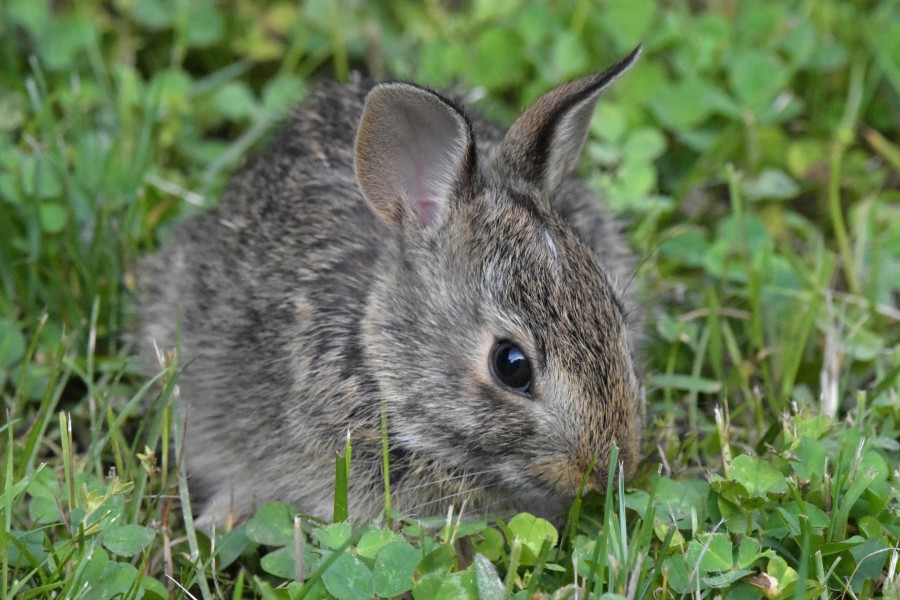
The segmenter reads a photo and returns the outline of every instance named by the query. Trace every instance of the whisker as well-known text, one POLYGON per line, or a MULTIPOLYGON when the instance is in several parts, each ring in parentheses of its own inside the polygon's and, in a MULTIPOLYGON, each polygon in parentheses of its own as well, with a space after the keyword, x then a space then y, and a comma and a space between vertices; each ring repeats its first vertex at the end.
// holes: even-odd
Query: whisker
POLYGON ((678 224, 657 243, 655 247, 644 256, 633 270, 631 275, 622 292, 627 292, 639 272, 649 259, 657 253, 663 244, 686 227, 686 224, 678 224))
POLYGON ((440 479, 428 481, 407 487, 400 487, 395 489, 399 493, 409 492, 420 489, 434 486, 438 486, 447 482, 456 481, 470 477, 476 477, 492 473, 493 469, 488 469, 481 471, 472 473, 464 472, 440 479))

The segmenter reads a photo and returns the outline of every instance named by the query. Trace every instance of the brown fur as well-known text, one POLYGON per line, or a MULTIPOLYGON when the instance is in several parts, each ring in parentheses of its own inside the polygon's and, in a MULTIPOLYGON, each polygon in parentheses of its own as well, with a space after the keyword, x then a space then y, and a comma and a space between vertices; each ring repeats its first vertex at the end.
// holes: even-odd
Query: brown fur
POLYGON ((187 421, 185 449, 192 493, 200 500, 204 519, 249 515, 257 502, 275 498, 294 503, 304 513, 330 517, 335 454, 350 431, 354 447, 351 478, 351 512, 357 520, 375 517, 383 505, 379 430, 382 407, 388 414, 395 507, 411 515, 443 513, 450 503, 478 512, 520 508, 555 517, 567 506, 593 457, 600 457, 589 486, 604 489, 609 449, 614 440, 628 472, 638 459, 642 393, 626 318, 634 297, 621 285, 630 280, 634 266, 615 224, 585 185, 571 176, 599 91, 634 60, 634 54, 611 70, 552 91, 522 116, 506 139, 495 126, 468 117, 452 100, 409 84, 385 84, 370 91, 361 85, 327 85, 314 93, 283 128, 266 152, 234 178, 218 208, 184 225, 161 251, 142 263, 141 339, 145 347, 174 348, 180 318, 181 362, 189 364, 180 380, 182 409, 187 421), (528 356, 535 371, 532 393, 526 397, 496 383, 487 364, 491 346, 499 339, 513 340, 528 356))

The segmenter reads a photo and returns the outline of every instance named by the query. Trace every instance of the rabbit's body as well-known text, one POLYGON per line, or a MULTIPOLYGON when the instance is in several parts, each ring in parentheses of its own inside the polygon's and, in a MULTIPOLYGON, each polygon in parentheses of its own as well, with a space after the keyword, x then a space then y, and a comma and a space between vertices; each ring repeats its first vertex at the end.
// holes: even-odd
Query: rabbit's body
POLYGON ((330 517, 336 456, 349 430, 353 447, 349 510, 357 518, 372 518, 384 505, 380 429, 382 409, 388 414, 393 500, 399 510, 416 515, 444 512, 450 503, 478 511, 520 508, 551 516, 565 508, 595 454, 599 459, 591 487, 603 485, 610 442, 617 440, 628 469, 637 461, 641 390, 632 361, 624 306, 633 303, 625 287, 635 268, 611 218, 585 186, 553 162, 560 143, 551 130, 546 152, 527 139, 529 123, 520 119, 505 140, 502 130, 478 120, 474 128, 452 103, 424 89, 400 83, 381 86, 367 98, 368 88, 331 84, 314 93, 280 131, 267 151, 233 179, 219 207, 182 227, 165 248, 142 264, 141 337, 165 350, 179 344, 185 370, 179 381, 186 422, 185 449, 192 493, 204 502, 203 517, 247 516, 258 502, 275 498, 293 503, 304 513, 330 517), (525 365, 530 375, 525 389, 511 389, 496 371, 525 365), (526 171, 546 153, 544 173, 526 171))

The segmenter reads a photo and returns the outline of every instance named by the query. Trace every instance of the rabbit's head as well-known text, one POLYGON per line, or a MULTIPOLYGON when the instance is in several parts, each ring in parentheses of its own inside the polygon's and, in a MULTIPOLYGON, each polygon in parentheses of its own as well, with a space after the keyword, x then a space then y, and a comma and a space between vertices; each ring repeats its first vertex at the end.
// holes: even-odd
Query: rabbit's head
POLYGON ((624 306, 601 252, 591 248, 555 210, 555 201, 572 187, 568 177, 578 160, 598 96, 603 88, 632 64, 638 51, 607 71, 569 83, 540 98, 514 124, 500 144, 480 153, 468 118, 454 103, 431 91, 408 84, 383 84, 370 91, 358 131, 355 168, 359 184, 372 209, 397 233, 386 240, 386 267, 372 274, 376 280, 365 319, 362 345, 386 401, 393 443, 428 460, 472 475, 480 486, 491 487, 514 503, 555 511, 576 492, 591 467, 587 488, 605 490, 611 444, 617 444, 626 472, 632 471, 638 459, 642 389, 630 351, 624 306))

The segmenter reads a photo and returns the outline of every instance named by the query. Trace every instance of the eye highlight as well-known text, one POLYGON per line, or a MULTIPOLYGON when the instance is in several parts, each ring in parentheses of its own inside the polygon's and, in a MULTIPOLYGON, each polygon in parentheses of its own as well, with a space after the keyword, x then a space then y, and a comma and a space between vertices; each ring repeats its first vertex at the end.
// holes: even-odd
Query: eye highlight
POLYGON ((491 352, 489 360, 492 373, 497 380, 504 386, 517 392, 526 394, 530 391, 532 380, 532 369, 528 359, 520 348, 511 342, 503 340, 496 343, 491 352))

